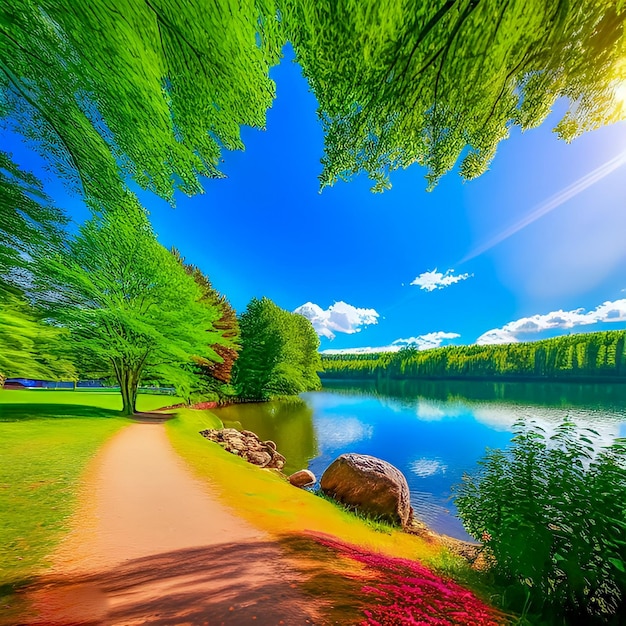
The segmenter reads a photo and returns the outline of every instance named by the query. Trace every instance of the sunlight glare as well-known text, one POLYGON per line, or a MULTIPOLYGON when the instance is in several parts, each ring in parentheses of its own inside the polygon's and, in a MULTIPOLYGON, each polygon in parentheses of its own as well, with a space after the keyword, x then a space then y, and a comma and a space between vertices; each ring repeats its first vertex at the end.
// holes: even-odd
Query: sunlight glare
POLYGON ((618 104, 621 108, 623 113, 626 113, 626 81, 622 81, 616 85, 614 92, 615 98, 618 104))

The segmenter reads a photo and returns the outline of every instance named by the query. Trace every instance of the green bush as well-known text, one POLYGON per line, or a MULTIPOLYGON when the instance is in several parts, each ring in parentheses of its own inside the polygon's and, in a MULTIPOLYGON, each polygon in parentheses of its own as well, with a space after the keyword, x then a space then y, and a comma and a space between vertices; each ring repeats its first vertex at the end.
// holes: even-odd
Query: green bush
POLYGON ((586 623, 606 623, 626 613, 626 440, 620 438, 611 447, 599 448, 595 431, 587 429, 581 432, 570 421, 564 421, 550 437, 537 425, 517 424, 511 447, 506 450, 488 450, 476 474, 464 477, 464 482, 455 488, 455 502, 467 532, 485 544, 485 552, 496 574, 505 587, 513 608, 521 609, 522 603, 534 613, 554 619, 586 623))

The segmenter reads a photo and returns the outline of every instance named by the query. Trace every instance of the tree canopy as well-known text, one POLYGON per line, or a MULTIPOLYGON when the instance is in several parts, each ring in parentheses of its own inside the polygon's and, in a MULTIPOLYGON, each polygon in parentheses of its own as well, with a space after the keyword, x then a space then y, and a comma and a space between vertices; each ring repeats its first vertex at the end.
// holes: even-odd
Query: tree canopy
POLYGON ((96 207, 119 200, 128 177, 171 201, 175 188, 190 194, 201 191, 199 176, 219 176, 220 151, 241 148, 240 126, 263 127, 275 93, 268 69, 279 61, 283 44, 289 39, 317 100, 326 138, 322 187, 363 171, 373 179, 375 191, 388 187, 390 171, 417 163, 426 167, 431 186, 461 158, 460 174, 468 180, 483 173, 513 124, 527 130, 543 122, 557 98, 568 97, 571 107, 555 129, 567 141, 585 131, 626 117, 626 109, 614 94, 618 85, 626 80, 625 41, 626 4, 621 0, 583 0, 574 3, 555 0, 395 0, 383 3, 373 0, 241 0, 215 0, 210 9, 196 0, 126 0, 112 4, 103 0, 18 0, 0 3, 0 115, 33 141, 96 207))
POLYGON ((216 361, 221 359, 211 346, 224 342, 223 333, 213 326, 220 314, 216 308, 201 302, 202 293, 193 278, 187 274, 177 259, 157 242, 145 212, 136 205, 130 203, 121 209, 96 216, 81 226, 77 236, 67 240, 57 253, 39 261, 37 296, 50 320, 69 331, 73 359, 80 374, 93 378, 110 377, 116 379, 121 389, 125 415, 134 412, 138 386, 141 381, 159 381, 174 385, 180 394, 187 397, 198 381, 192 360, 197 356, 216 361))
POLYGON ((323 186, 365 170, 379 191, 389 186, 389 172, 418 162, 428 169, 427 180, 432 187, 462 156, 460 174, 467 180, 482 174, 494 157, 498 143, 507 137, 512 124, 528 130, 542 123, 559 97, 569 98, 570 108, 554 130, 567 142, 583 132, 626 117, 626 109, 615 97, 615 88, 626 79, 626 4, 612 0, 582 0, 574 3, 555 0, 452 0, 369 2, 354 0, 307 2, 299 0, 285 0, 281 5, 287 36, 319 102, 319 112, 325 130, 326 142, 321 181, 323 186))
POLYGON ((258 299, 254 298, 240 317, 241 340, 242 348, 235 366, 235 384, 238 394, 245 399, 264 400, 274 397, 290 395, 320 388, 320 381, 317 372, 322 368, 318 351, 319 339, 309 320, 298 314, 289 312, 279 307, 267 298, 258 299))
POLYGON ((197 176, 218 176, 219 150, 242 148, 240 126, 264 127, 266 111, 274 96, 274 85, 268 76, 269 66, 277 61, 281 45, 273 0, 216 0, 209 10, 204 3, 160 0, 115 2, 75 0, 19 0, 0 4, 0 114, 11 117, 20 131, 37 143, 67 178, 95 204, 117 199, 126 176, 170 200, 176 187, 189 194, 201 191, 197 176))

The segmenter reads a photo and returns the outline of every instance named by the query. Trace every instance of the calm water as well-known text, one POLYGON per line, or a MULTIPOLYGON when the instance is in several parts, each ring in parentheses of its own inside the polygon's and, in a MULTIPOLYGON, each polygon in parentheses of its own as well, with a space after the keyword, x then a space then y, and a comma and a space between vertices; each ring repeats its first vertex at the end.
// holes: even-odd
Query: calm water
POLYGON ((230 406, 214 412, 228 425, 250 429, 264 439, 272 439, 287 460, 285 471, 290 472, 307 467, 319 478, 328 465, 339 455, 346 452, 365 453, 385 459, 400 469, 407 478, 416 515, 437 531, 461 538, 468 538, 450 500, 452 485, 459 483, 464 473, 473 471, 486 448, 504 448, 510 442, 513 423, 520 419, 533 420, 548 431, 567 416, 582 427, 593 427, 600 435, 600 444, 609 444, 617 437, 626 437, 626 385, 585 385, 526 383, 431 382, 419 383, 404 381, 378 387, 364 385, 348 388, 325 383, 324 391, 303 394, 298 401, 230 406))

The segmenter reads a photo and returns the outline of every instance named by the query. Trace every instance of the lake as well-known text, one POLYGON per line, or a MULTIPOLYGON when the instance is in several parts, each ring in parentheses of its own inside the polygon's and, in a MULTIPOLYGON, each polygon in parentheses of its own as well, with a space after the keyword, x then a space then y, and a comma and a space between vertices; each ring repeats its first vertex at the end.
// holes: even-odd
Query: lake
POLYGON ((452 486, 460 482, 464 473, 471 473, 487 448, 504 448, 510 443, 514 423, 519 420, 533 420, 549 432, 567 416, 581 428, 590 427, 599 433, 598 445, 608 445, 617 437, 626 437, 626 385, 589 385, 556 383, 425 382, 403 381, 348 386, 325 381, 323 391, 302 394, 298 399, 278 402, 234 405, 214 411, 226 425, 252 430, 265 440, 272 439, 287 460, 286 473, 309 467, 319 479, 328 465, 339 455, 346 452, 369 454, 384 459, 399 468, 407 477, 415 514, 435 531, 462 539, 468 539, 450 499, 452 486))

